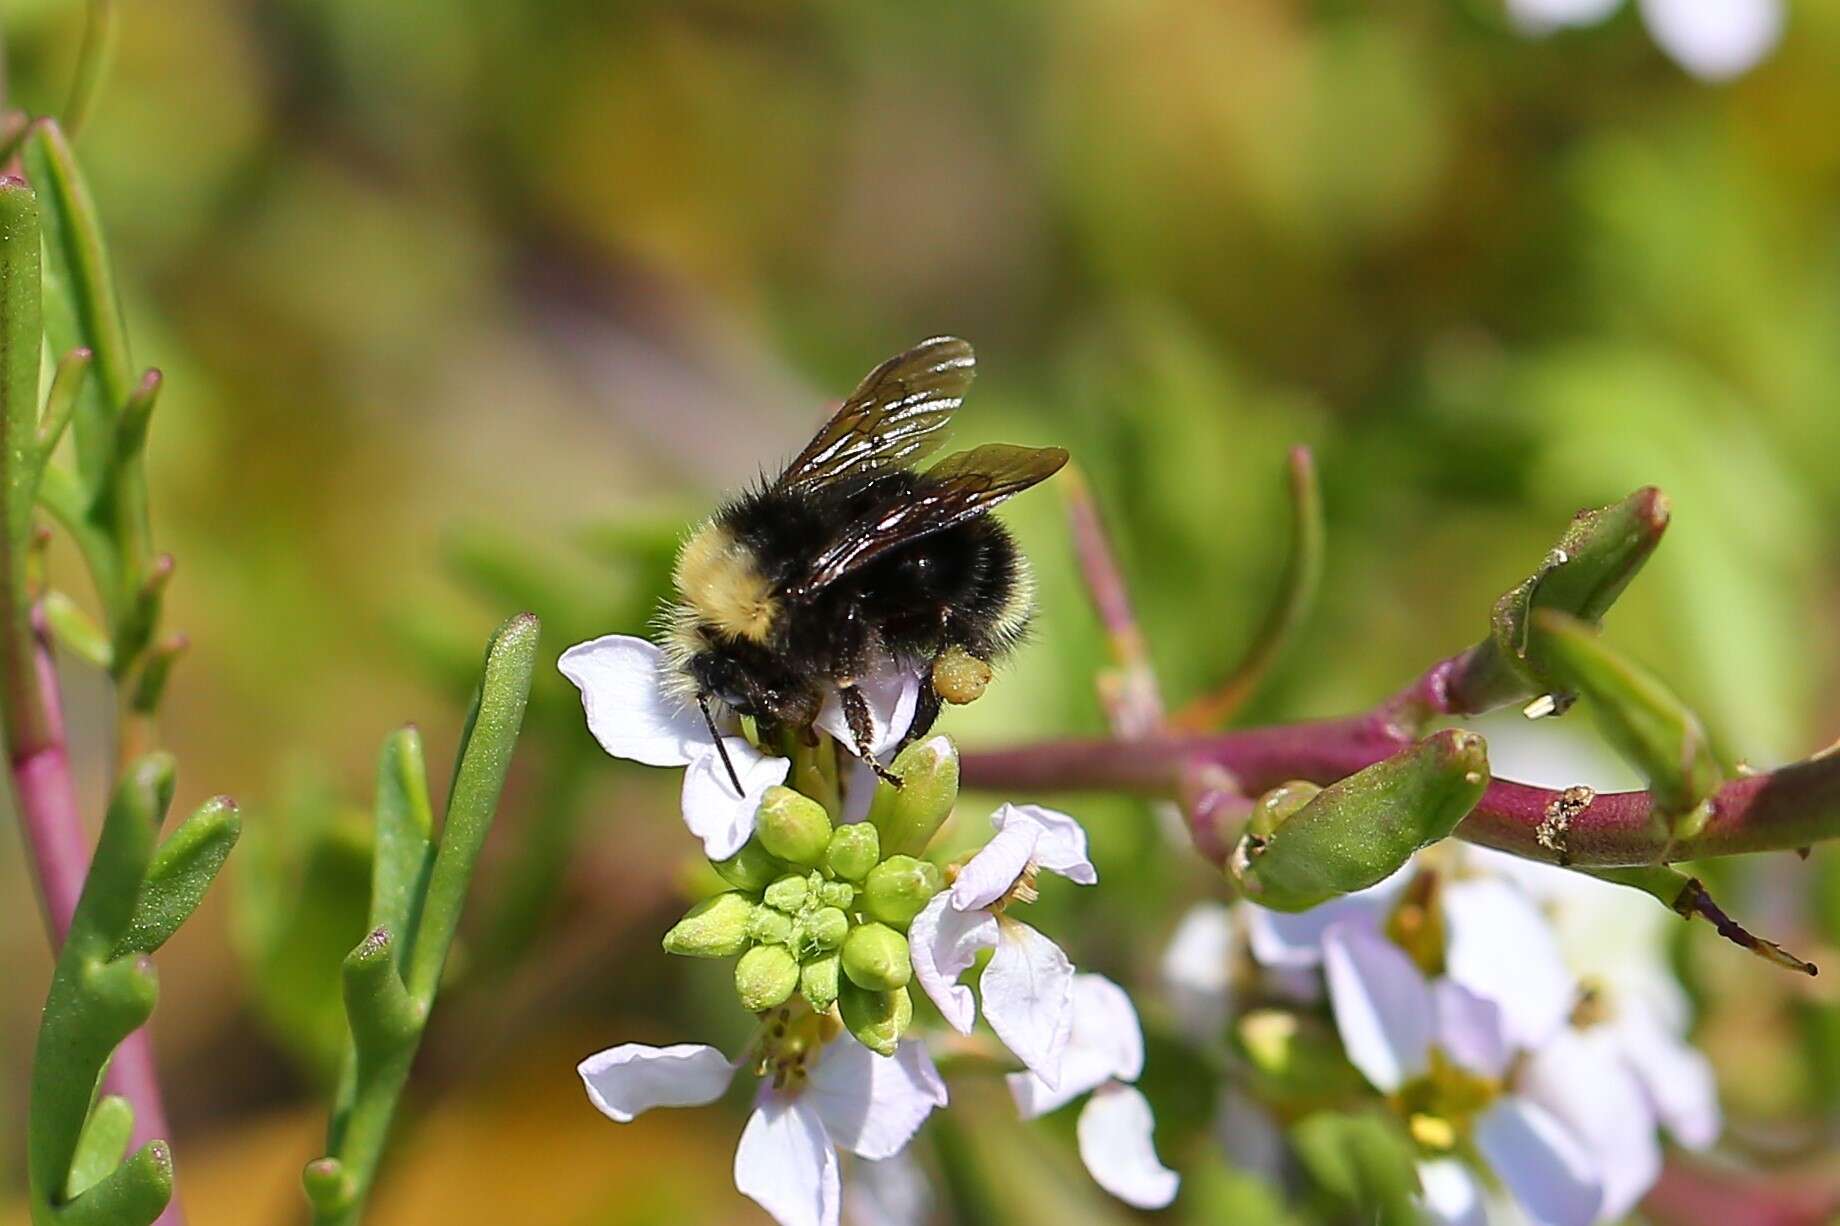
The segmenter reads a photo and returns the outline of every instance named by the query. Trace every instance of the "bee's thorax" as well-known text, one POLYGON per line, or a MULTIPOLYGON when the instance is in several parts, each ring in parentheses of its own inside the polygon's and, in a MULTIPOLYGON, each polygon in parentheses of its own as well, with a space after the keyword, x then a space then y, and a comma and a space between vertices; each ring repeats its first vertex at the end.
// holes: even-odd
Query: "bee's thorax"
POLYGON ((684 544, 675 563, 674 583, 685 605, 705 624, 732 638, 764 644, 779 610, 770 581, 762 574, 754 553, 718 521, 705 522, 684 544))

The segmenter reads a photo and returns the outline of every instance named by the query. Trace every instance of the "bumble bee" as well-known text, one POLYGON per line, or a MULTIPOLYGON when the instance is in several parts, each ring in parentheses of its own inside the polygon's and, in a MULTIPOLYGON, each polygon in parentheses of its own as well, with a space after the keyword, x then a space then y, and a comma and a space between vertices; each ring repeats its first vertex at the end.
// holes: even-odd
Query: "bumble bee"
POLYGON ((885 779, 893 778, 870 754, 871 715, 856 682, 889 664, 921 673, 920 697, 904 744, 928 732, 945 697, 965 702, 982 684, 962 682, 1018 644, 1033 612, 1033 586, 1027 563, 1007 531, 988 513, 995 505, 1053 475, 1069 458, 1065 449, 992 444, 953 454, 922 471, 911 466, 937 449, 974 376, 974 354, 966 341, 943 337, 929 340, 877 366, 781 474, 725 504, 684 542, 673 569, 676 602, 666 607, 664 645, 672 682, 697 702, 714 736, 711 701, 757 720, 767 733, 789 728, 811 744, 811 727, 829 690, 834 687, 860 757, 885 779))

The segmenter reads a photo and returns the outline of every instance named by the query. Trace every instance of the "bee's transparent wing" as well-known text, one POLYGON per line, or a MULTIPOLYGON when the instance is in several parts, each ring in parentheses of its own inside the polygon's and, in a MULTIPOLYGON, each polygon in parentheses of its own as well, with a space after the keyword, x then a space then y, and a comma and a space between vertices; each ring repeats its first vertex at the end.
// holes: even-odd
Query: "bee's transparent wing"
POLYGON ((795 595, 814 592, 872 561, 884 552, 962 523, 1054 474, 1066 463, 1069 454, 1060 447, 1036 448, 1006 444, 989 444, 948 456, 926 472, 925 487, 875 516, 854 522, 815 559, 809 572, 793 589, 795 595))
POLYGON ((774 482, 779 489, 810 486, 913 464, 936 449, 944 441, 944 430, 953 411, 958 408, 975 375, 975 358, 970 344, 957 338, 937 336, 876 366, 806 447, 774 482))

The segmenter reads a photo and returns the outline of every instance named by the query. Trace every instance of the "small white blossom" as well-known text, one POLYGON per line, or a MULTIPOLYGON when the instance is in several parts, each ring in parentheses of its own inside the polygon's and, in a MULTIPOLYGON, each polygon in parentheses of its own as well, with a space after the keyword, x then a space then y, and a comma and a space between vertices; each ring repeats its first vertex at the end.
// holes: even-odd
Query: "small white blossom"
POLYGON ((1219 1038, 1231 1010, 1231 966, 1235 937, 1232 907, 1216 902, 1200 902, 1182 917, 1164 952, 1160 968, 1162 984, 1180 1030, 1193 1041, 1206 1044, 1219 1038))
POLYGON ((1142 1073, 1145 1047, 1137 1014, 1127 994, 1113 982, 1097 974, 1080 974, 1073 979, 1071 1032, 1061 1062, 1059 1085, 1052 1085, 1032 1071, 1010 1074, 1006 1080, 1022 1117, 1031 1120, 1062 1106, 1083 1094, 1090 1094, 1076 1125, 1081 1158, 1097 1183, 1115 1197, 1137 1208, 1154 1209, 1168 1205, 1175 1197, 1180 1177, 1160 1163, 1153 1145, 1154 1120, 1148 1100, 1133 1084, 1142 1073))
MULTIPOLYGON (((1766 57, 1780 40, 1786 16, 1782 0, 1637 0, 1637 8, 1652 39, 1683 69, 1704 81, 1722 81, 1741 75, 1766 57)), ((1593 25, 1603 21, 1621 6, 1621 0, 1507 0, 1508 15, 1521 30, 1537 37, 1563 28, 1593 25)))
POLYGON ((1045 869, 1083 886, 1097 882, 1083 828, 1071 816, 1038 806, 1005 804, 990 817, 997 834, 960 869, 951 888, 934 897, 910 924, 909 938, 915 977, 954 1029, 970 1034, 977 1010, 970 990, 956 982, 984 948, 996 949, 980 980, 985 1017, 1007 1047, 1050 1086, 1057 1086, 1072 1021, 1073 966, 1058 945, 1006 912, 1010 901, 1032 899, 1035 873, 1045 869))

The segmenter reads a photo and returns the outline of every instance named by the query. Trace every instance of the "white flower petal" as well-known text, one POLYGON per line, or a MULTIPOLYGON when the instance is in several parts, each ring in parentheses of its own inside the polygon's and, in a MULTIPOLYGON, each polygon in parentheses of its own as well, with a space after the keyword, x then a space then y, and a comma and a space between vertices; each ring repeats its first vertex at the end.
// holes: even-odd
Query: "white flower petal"
POLYGON ((1143 1035, 1137 1014, 1128 995, 1115 982, 1094 973, 1074 976, 1072 998, 1072 1020, 1067 1045, 1061 1058, 1059 1087, 1051 1087, 1033 1072, 1010 1073, 1006 1079, 1022 1118, 1032 1120, 1113 1079, 1132 1083, 1141 1075, 1144 1059, 1143 1035))
POLYGON ((1577 1001, 1578 984, 1562 960, 1551 926, 1533 902, 1521 890, 1506 881, 1484 878, 1453 882, 1441 894, 1449 935, 1445 959, 1448 977, 1501 1008, 1503 1028, 1512 1047, 1535 1049, 1563 1024, 1577 1001))
POLYGON ((1020 921, 999 916, 996 950, 980 979, 984 1016, 1003 1043, 1051 1088, 1058 1088, 1062 1058, 1071 1030, 1073 967, 1062 950, 1053 942, 1020 921))
POLYGON ((1781 0, 1638 0, 1638 7, 1653 39, 1672 58, 1692 75, 1708 81, 1722 81, 1741 75, 1772 51, 1781 37, 1785 16, 1781 0))
POLYGON ((1525 33, 1537 35, 1548 33, 1561 28, 1594 24, 1605 20, 1623 0, 1507 0, 1507 11, 1512 22, 1525 33))
POLYGON ((1619 992, 1612 1005, 1616 1016, 1602 1028, 1613 1037, 1622 1056, 1642 1086, 1658 1118, 1679 1144, 1691 1149, 1706 1149, 1716 1141, 1722 1126, 1714 1071, 1706 1056, 1667 1027, 1644 1000, 1619 992))
POLYGON ((921 1041, 901 1041, 893 1058, 876 1055, 845 1033, 823 1049, 805 1094, 818 1113, 833 1143, 871 1161, 887 1158, 901 1151, 934 1108, 947 1105, 947 1090, 921 1041))
POLYGON ((715 1101, 727 1090, 736 1068, 716 1047, 687 1043, 660 1048, 628 1043, 592 1055, 578 1063, 578 1072, 594 1105, 609 1117, 624 1124, 650 1108, 698 1106, 715 1101))
POLYGON ((1506 1072, 1510 1057, 1499 1010, 1495 1005, 1447 979, 1439 979, 1432 986, 1436 1018, 1436 1042, 1459 1066, 1487 1077, 1498 1078, 1506 1072))
POLYGON ((1205 902, 1192 907, 1179 923, 1161 959, 1161 979, 1182 1033, 1199 1043, 1218 1039, 1230 1010, 1230 978, 1234 936, 1231 907, 1215 902, 1205 902))
POLYGON ((1436 1226, 1488 1226, 1488 1218, 1481 1190, 1471 1172, 1461 1161, 1447 1158, 1420 1162, 1417 1167, 1422 1193, 1420 1204, 1429 1222, 1436 1226))
MULTIPOLYGON (((868 751, 871 756, 880 756, 899 742, 913 720, 917 705, 920 681, 912 670, 897 670, 891 666, 858 680, 856 687, 866 700, 873 729, 868 751)), ((841 745, 854 755, 859 749, 836 690, 832 689, 826 694, 815 722, 816 727, 832 736, 841 745)))
POLYGON ((645 639, 627 635, 611 635, 572 646, 561 655, 558 668, 580 691, 589 729, 606 752, 613 756, 655 766, 682 766, 713 744, 699 711, 683 708, 662 684, 663 656, 659 648, 645 639))
POLYGON ((1596 1220, 1602 1197, 1595 1166, 1586 1150, 1559 1122, 1541 1108, 1510 1095, 1499 1100, 1476 1120, 1474 1138, 1479 1150, 1534 1226, 1588 1226, 1596 1220))
POLYGON ((858 759, 850 758, 840 762, 843 779, 843 822, 847 824, 866 820, 874 795, 878 780, 870 766, 858 759))
POLYGON ((722 740, 744 788, 739 796, 720 755, 712 747, 694 756, 684 774, 681 799, 684 821, 692 833, 702 841, 707 858, 722 861, 736 854, 754 832, 758 810, 766 790, 785 781, 792 763, 786 758, 760 754, 742 737, 726 737, 722 740))
POLYGON ((998 925, 994 916, 984 911, 959 912, 950 906, 950 893, 943 891, 929 901, 910 923, 908 937, 914 976, 948 1022, 962 1034, 970 1034, 975 1017, 975 1001, 970 988, 957 983, 958 977, 974 963, 978 951, 998 944, 998 925))
POLYGON ((1076 1130, 1081 1158, 1096 1182, 1108 1193, 1139 1209, 1159 1209, 1174 1201, 1180 1177, 1160 1162, 1153 1145, 1154 1120, 1148 1100, 1135 1087, 1112 1083, 1098 1089, 1081 1110, 1076 1130))
POLYGON ((953 906, 960 912, 986 908, 1006 894, 1030 862, 1041 834, 1041 827, 1031 822, 1016 822, 1001 830, 962 867, 950 891, 953 906))
POLYGON ((782 1226, 839 1226, 841 1194, 839 1165, 835 1150, 816 1109, 801 1096, 792 1097, 768 1091, 762 1094, 744 1130, 735 1156, 734 1177, 737 1189, 761 1205, 782 1226))
POLYGON ((1016 805, 1005 803, 991 817, 992 825, 1000 832, 1017 822, 1030 822, 1040 829, 1034 848, 1033 858, 1039 866, 1078 884, 1091 885, 1098 881, 1096 869, 1089 858, 1087 835, 1080 823, 1070 815, 1038 805, 1016 805))
POLYGON ((1630 1211, 1660 1175, 1662 1156, 1654 1115, 1642 1087, 1622 1059, 1614 1037, 1600 1030, 1581 1033, 1568 1027, 1559 1032, 1525 1062, 1516 1079, 1516 1093, 1543 1108, 1586 1145, 1599 1173, 1603 1194, 1598 1216, 1618 1221, 1630 1211))
POLYGON ((844 1189, 844 1219, 848 1226, 925 1226, 931 1215, 933 1198, 924 1170, 910 1157, 903 1154, 886 1160, 861 1162, 854 1167, 844 1189))
POLYGON ((1255 960, 1262 966, 1274 968, 1312 968, 1322 965, 1322 936, 1332 924, 1343 921, 1378 929, 1395 896, 1415 872, 1410 863, 1372 887, 1332 899, 1305 912, 1287 913, 1256 906, 1245 907, 1250 949, 1255 960))
POLYGON ((1324 968, 1333 1013, 1348 1058, 1376 1089, 1390 1093, 1427 1069, 1436 1018, 1431 992, 1418 968, 1404 952, 1374 930, 1344 923, 1331 926, 1324 938, 1324 968))

